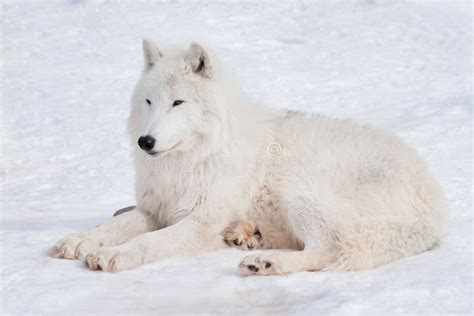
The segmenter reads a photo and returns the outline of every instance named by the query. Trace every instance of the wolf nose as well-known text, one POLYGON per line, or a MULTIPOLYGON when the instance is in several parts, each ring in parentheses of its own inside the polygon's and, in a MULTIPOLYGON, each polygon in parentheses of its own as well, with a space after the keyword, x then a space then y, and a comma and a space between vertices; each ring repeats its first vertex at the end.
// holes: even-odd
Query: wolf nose
POLYGON ((155 139, 151 136, 147 135, 145 136, 141 136, 138 140, 138 144, 141 149, 145 151, 149 151, 153 149, 155 143, 155 139))

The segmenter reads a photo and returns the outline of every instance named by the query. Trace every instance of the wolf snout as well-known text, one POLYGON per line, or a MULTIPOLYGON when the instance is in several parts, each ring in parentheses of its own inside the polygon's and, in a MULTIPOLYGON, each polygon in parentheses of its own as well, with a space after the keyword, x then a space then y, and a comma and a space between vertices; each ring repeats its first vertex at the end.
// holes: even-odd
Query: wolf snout
POLYGON ((144 135, 146 136, 141 136, 138 140, 138 144, 141 149, 148 152, 152 150, 155 144, 155 138, 149 135, 144 135))

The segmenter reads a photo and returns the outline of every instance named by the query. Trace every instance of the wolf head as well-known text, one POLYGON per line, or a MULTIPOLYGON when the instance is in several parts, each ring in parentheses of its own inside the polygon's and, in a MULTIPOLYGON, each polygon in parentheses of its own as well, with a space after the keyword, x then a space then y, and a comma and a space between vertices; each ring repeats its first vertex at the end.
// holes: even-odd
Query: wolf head
POLYGON ((143 40, 143 49, 145 65, 142 76, 137 85, 132 100, 132 112, 130 116, 129 125, 134 145, 140 153, 161 157, 171 154, 176 154, 190 152, 197 148, 212 150, 212 144, 226 132, 222 130, 227 124, 227 113, 224 105, 226 98, 222 84, 220 67, 216 58, 209 49, 193 42, 187 50, 179 47, 160 48, 149 40, 143 40))

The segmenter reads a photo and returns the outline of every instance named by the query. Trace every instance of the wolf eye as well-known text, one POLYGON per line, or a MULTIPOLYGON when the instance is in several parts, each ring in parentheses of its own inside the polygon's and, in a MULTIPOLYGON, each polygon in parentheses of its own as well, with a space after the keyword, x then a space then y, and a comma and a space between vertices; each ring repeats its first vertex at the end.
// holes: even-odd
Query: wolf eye
POLYGON ((146 99, 147 104, 150 105, 151 105, 151 101, 148 99, 146 99))
POLYGON ((175 100, 173 104, 173 107, 177 106, 183 103, 185 101, 181 100, 175 100))

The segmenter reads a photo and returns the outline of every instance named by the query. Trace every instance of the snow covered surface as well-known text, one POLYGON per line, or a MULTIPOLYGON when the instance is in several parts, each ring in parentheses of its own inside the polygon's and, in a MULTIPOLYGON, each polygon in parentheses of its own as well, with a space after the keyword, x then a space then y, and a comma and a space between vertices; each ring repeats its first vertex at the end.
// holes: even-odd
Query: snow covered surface
POLYGON ((334 2, 323 1, 281 2, 186 2, 170 3, 163 1, 23 1, 3 0, 1 12, 2 33, 1 68, 2 115, 1 120, 2 156, 1 193, 1 314, 151 314, 184 313, 316 314, 472 313, 472 24, 472 7, 467 1, 381 1, 377 0, 334 2), (46 256, 47 249, 66 233, 88 229, 104 221, 117 209, 134 203, 132 162, 125 128, 130 96, 142 66, 141 37, 150 37, 161 43, 185 43, 196 39, 214 48, 224 64, 233 72, 254 100, 274 106, 318 112, 337 117, 351 118, 396 132, 417 148, 445 189, 450 208, 450 234, 439 249, 369 271, 345 273, 298 273, 287 276, 241 278, 235 266, 246 253, 231 249, 190 259, 171 259, 117 274, 91 272, 79 261, 57 260, 46 256))

